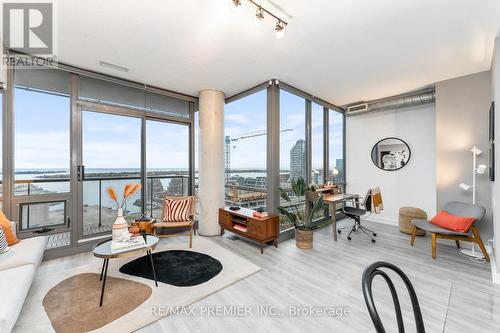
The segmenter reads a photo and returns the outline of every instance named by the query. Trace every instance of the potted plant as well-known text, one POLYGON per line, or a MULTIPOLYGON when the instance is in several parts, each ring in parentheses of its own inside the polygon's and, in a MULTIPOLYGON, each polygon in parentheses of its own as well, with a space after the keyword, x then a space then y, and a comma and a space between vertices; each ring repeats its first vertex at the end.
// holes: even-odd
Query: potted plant
POLYGON ((306 209, 304 201, 302 200, 306 195, 308 191, 314 191, 314 187, 308 188, 303 178, 300 178, 295 181, 293 178, 291 181, 293 197, 299 198, 299 200, 292 201, 292 199, 286 190, 280 187, 279 189, 281 198, 288 203, 286 206, 279 206, 278 210, 280 214, 288 219, 295 229, 296 246, 301 249, 312 249, 313 245, 313 236, 312 223, 314 214, 320 211, 323 207, 323 199, 321 195, 314 196, 311 209, 307 210, 306 209))

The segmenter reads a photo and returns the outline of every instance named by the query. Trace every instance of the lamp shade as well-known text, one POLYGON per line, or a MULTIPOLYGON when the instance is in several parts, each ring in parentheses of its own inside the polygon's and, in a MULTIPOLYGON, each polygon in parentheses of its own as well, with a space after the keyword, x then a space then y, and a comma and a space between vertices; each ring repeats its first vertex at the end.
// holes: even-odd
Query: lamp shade
POLYGON ((476 155, 480 155, 482 152, 482 150, 481 150, 475 146, 473 146, 470 151, 476 155))
POLYGON ((482 164, 478 166, 477 171, 478 174, 484 174, 487 168, 487 166, 482 164))
POLYGON ((464 184, 466 183, 462 183, 458 186, 465 191, 467 191, 473 187, 470 185, 464 184))

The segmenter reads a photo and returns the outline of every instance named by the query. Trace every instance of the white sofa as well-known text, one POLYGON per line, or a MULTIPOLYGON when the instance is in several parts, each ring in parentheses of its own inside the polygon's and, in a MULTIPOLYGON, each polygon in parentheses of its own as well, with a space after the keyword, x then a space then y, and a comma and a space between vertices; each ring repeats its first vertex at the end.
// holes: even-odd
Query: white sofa
MULTIPOLYGON (((12 329, 21 311, 23 304, 35 275, 36 271, 42 260, 48 237, 44 236, 23 239, 18 243, 10 247, 9 251, 0 254, 0 332, 11 332, 12 329)), ((13 230, 16 230, 16 225, 13 221, 13 230)))

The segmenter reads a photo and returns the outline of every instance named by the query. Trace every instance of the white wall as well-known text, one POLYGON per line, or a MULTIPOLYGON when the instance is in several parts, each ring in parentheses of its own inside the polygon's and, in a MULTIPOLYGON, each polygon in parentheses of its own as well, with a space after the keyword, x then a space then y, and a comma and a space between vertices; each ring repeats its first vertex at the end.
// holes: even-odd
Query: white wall
POLYGON ((435 107, 433 104, 392 111, 382 111, 347 117, 346 124, 346 148, 347 192, 352 193, 365 194, 369 187, 380 186, 385 210, 379 215, 372 215, 371 220, 393 224, 398 224, 399 208, 405 206, 418 207, 427 212, 428 216, 433 216, 436 211, 436 167, 435 150, 436 144, 435 107), (384 137, 397 137, 406 141, 411 150, 411 159, 405 167, 396 171, 383 171, 376 167, 371 160, 371 151, 374 144, 384 137))
POLYGON ((500 209, 500 205, 497 201, 500 197, 500 139, 499 141, 500 135, 500 37, 497 37, 495 41, 495 49, 492 61, 492 98, 495 102, 495 145, 496 143, 495 151, 495 180, 492 184, 491 188, 492 192, 493 226, 494 241, 493 252, 493 256, 495 261, 494 270, 494 281, 500 284, 500 209))
MULTIPOLYGON (((470 150, 474 145, 484 152, 477 157, 477 165, 483 164, 488 166, 488 146, 489 112, 491 100, 491 74, 489 70, 436 83, 436 156, 437 188, 437 210, 441 210, 447 201, 458 201, 472 203, 472 191, 463 191, 458 187, 460 183, 472 184, 472 154, 470 150)), ((492 238, 492 217, 490 184, 488 173, 481 175, 476 175, 476 204, 483 206, 486 210, 485 218, 477 226, 484 242, 492 238)))

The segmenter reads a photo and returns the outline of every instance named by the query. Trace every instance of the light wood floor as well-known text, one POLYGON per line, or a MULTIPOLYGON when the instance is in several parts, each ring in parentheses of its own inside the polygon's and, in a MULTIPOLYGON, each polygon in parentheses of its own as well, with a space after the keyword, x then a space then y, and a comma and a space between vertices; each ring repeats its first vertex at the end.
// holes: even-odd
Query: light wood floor
MULTIPOLYGON (((430 237, 418 237, 414 247, 409 246, 409 236, 400 233, 396 227, 368 222, 364 224, 378 232, 377 243, 372 244, 364 234, 356 234, 350 242, 342 235, 337 243, 333 241, 331 226, 314 233, 314 250, 306 251, 297 249, 293 239, 279 244, 279 248, 268 247, 262 256, 254 245, 242 240, 231 240, 226 237, 213 237, 215 242, 259 265, 263 270, 218 292, 193 305, 196 316, 171 315, 143 328, 140 332, 348 332, 374 332, 373 327, 365 306, 361 288, 361 276, 365 267, 376 261, 386 261, 396 264, 405 271, 412 281, 420 301, 427 332, 500 332, 500 287, 492 284, 489 264, 473 262, 459 253, 453 242, 438 241, 438 260, 431 259, 430 237), (346 309, 350 312, 348 316, 337 318, 331 316, 289 315, 290 306, 346 309), (202 314, 202 308, 229 306, 236 307, 245 305, 250 307, 250 314, 227 316, 202 314), (258 315, 256 310, 259 305, 272 307, 272 313, 277 315, 258 315)), ((378 308, 388 332, 397 332, 392 304, 387 286, 377 279, 374 283, 374 294, 378 308)), ((407 331, 414 331, 411 309, 404 287, 398 281, 396 285, 402 305, 407 331)), ((162 306, 168 305, 167 298, 162 306)))

